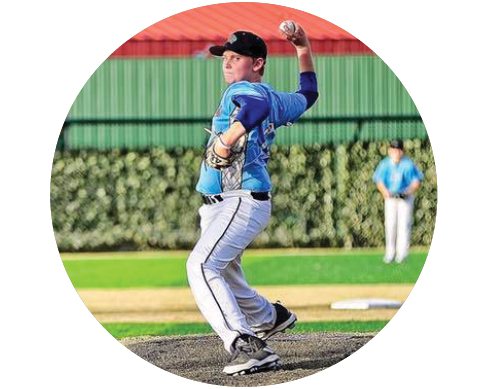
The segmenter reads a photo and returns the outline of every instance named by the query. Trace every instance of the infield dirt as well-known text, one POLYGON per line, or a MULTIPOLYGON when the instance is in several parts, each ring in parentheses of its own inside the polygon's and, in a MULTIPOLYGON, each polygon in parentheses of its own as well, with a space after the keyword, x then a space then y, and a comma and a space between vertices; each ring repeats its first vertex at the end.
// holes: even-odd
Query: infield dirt
MULTIPOLYGON (((190 290, 186 288, 158 288, 154 289, 115 289, 77 290, 86 305, 99 322, 103 323, 170 322, 205 322, 196 305, 190 290)), ((312 321, 386 320, 390 320, 398 310, 395 309, 347 310, 330 310, 330 304, 335 301, 356 298, 385 298, 405 301, 413 286, 408 284, 393 284, 387 285, 376 284, 372 285, 323 285, 258 287, 257 290, 271 301, 280 300, 297 314, 301 322, 312 321)))
POLYGON ((279 334, 267 341, 276 353, 280 355, 283 367, 279 370, 234 377, 223 374, 222 370, 229 360, 229 356, 223 349, 221 340, 216 335, 199 335, 172 337, 127 338, 120 342, 141 358, 167 371, 182 377, 205 383, 228 386, 262 386, 287 382, 314 374, 341 361, 359 349, 374 337, 375 333, 325 333, 292 334, 279 334))

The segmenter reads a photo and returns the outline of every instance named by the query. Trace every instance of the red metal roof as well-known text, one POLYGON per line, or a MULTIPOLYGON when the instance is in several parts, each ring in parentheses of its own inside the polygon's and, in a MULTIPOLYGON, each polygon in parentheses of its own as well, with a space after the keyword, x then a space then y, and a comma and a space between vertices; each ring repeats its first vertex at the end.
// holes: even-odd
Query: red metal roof
POLYGON ((284 40, 278 30, 278 26, 283 20, 292 19, 302 25, 306 31, 312 44, 314 51, 318 53, 352 54, 357 53, 371 53, 371 50, 356 38, 341 28, 325 20, 311 14, 291 8, 277 5, 245 2, 247 3, 227 3, 210 5, 193 9, 170 17, 155 24, 138 33, 113 53, 113 56, 147 56, 170 55, 198 55, 205 52, 209 45, 223 43, 232 32, 238 30, 249 30, 259 35, 268 43, 268 50, 270 54, 292 54, 293 50, 290 44, 284 40))

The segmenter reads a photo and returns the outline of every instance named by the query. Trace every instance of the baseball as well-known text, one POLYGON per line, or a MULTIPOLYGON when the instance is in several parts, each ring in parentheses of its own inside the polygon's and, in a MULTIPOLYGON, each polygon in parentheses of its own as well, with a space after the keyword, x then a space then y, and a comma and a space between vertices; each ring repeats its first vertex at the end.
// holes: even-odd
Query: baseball
POLYGON ((286 20, 281 23, 279 27, 280 31, 284 33, 284 34, 288 36, 292 36, 296 31, 296 26, 294 22, 290 20, 286 20))

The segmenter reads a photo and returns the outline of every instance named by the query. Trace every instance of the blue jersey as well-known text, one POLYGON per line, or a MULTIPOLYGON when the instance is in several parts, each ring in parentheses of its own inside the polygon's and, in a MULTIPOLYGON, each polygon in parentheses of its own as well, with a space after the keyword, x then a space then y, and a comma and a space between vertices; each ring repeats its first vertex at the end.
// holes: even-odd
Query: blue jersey
MULTIPOLYGON (((270 108, 269 115, 259 124, 246 133, 238 142, 238 147, 242 148, 243 152, 230 167, 220 170, 215 169, 209 166, 203 160, 200 170, 200 177, 196 187, 197 191, 207 195, 223 193, 227 191, 243 189, 258 192, 266 192, 271 190, 271 181, 266 167, 270 156, 270 146, 275 141, 276 129, 283 125, 294 123, 307 109, 307 100, 303 94, 296 93, 275 92, 270 85, 263 83, 252 83, 245 81, 241 81, 228 86, 223 95, 218 108, 212 120, 212 133, 217 134, 226 132, 234 121, 240 109, 233 101, 233 97, 240 96, 255 96, 263 100, 270 108)), ((211 135, 210 142, 215 135, 211 135)))
POLYGON ((390 157, 387 157, 382 160, 374 172, 373 179, 375 183, 382 182, 391 194, 400 194, 405 192, 411 184, 412 182, 423 180, 423 174, 409 157, 403 156, 398 164, 395 164, 390 157))

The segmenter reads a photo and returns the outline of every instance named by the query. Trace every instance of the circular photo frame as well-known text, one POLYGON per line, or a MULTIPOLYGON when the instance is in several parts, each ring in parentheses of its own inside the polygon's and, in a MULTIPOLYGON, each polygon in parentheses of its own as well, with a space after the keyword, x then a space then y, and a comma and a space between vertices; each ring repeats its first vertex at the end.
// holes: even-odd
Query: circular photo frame
POLYGON ((259 386, 292 381, 330 367, 357 351, 385 327, 407 298, 424 266, 434 230, 437 200, 436 168, 427 132, 415 104, 392 70, 365 43, 326 20, 296 9, 264 3, 223 3, 192 9, 160 21, 132 37, 109 56, 86 83, 68 113, 54 155, 51 180, 51 212, 56 241, 67 273, 84 303, 106 330, 134 353, 166 371, 203 383, 233 386, 259 386))

